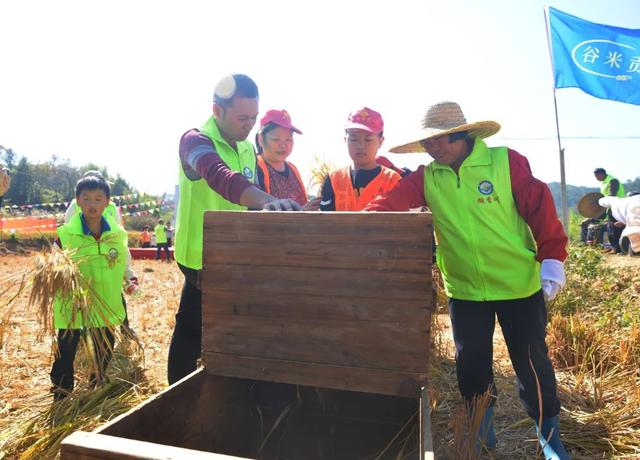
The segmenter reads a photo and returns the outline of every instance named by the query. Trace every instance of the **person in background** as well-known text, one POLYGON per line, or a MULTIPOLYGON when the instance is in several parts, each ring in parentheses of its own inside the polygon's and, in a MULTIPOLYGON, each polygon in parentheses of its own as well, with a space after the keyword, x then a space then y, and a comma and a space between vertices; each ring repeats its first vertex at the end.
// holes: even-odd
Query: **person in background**
POLYGON ((11 177, 9 174, 9 170, 5 165, 0 164, 0 201, 2 198, 10 188, 11 181, 11 177))
MULTIPOLYGON (((606 197, 610 196, 621 198, 625 196, 625 189, 618 179, 608 174, 604 168, 599 167, 594 170, 594 174, 597 180, 602 183, 601 188, 601 193, 606 197)), ((611 211, 608 211, 606 215, 606 227, 609 240, 611 246, 608 250, 608 252, 617 253, 621 252, 620 244, 620 239, 624 226, 616 225, 616 219, 612 216, 611 211)))
POLYGON ((170 262, 171 260, 168 247, 168 241, 166 232, 166 228, 162 219, 160 219, 157 224, 154 228, 154 232, 156 239, 156 245, 157 249, 156 256, 156 260, 161 260, 161 250, 164 249, 166 259, 166 262, 170 262))
POLYGON ((547 318, 546 304, 555 298, 565 283, 563 262, 566 257, 567 237, 558 218, 549 188, 533 176, 526 158, 508 147, 488 147, 483 139, 499 131, 500 125, 493 121, 468 123, 458 103, 446 101, 430 106, 423 121, 424 132, 418 140, 390 149, 393 153, 426 152, 435 160, 403 178, 394 189, 376 198, 365 207, 365 211, 405 211, 427 205, 431 209, 438 246, 437 261, 448 297, 453 336, 456 348, 456 367, 459 389, 468 405, 473 406, 475 399, 489 391, 493 397, 480 426, 478 447, 495 448, 497 443, 493 421, 493 408, 497 394, 493 376, 493 337, 497 315, 518 381, 519 395, 529 415, 534 421, 545 458, 569 459, 560 438, 558 416, 560 409, 555 374, 545 341, 547 318))
MULTIPOLYGON (((638 237, 640 226, 640 193, 631 191, 624 198, 617 196, 606 196, 599 199, 599 205, 606 208, 614 221, 614 225, 620 229, 621 235, 627 236, 629 239, 638 237), (629 228, 625 231, 628 226, 629 228)), ((633 254, 633 247, 629 253, 633 254)))
POLYGON ((142 249, 143 248, 150 248, 151 246, 151 234, 149 230, 149 226, 145 225, 140 235, 140 240, 142 249))
POLYGON ((89 297, 89 310, 83 314, 78 312, 73 300, 57 296, 54 303, 54 327, 58 329, 57 340, 58 350, 50 374, 55 402, 68 396, 74 387, 74 361, 78 344, 83 330, 87 330, 95 352, 96 366, 90 377, 90 384, 99 386, 104 380, 106 369, 111 359, 115 340, 113 328, 123 323, 126 315, 121 292, 126 269, 127 233, 110 214, 105 212, 110 200, 110 187, 103 178, 96 176, 85 176, 76 183, 76 199, 80 212, 71 217, 69 222, 58 228, 58 245, 64 249, 76 249, 71 258, 76 260, 83 276, 91 285, 89 297))
POLYGON ((291 117, 286 110, 269 110, 260 121, 260 129, 256 136, 257 154, 257 183, 262 190, 278 198, 290 198, 294 200, 301 206, 306 205, 308 200, 304 184, 297 168, 287 160, 292 152, 294 144, 294 133, 303 134, 300 130, 292 125, 291 117))
POLYGON ((345 140, 352 165, 335 170, 328 175, 322 187, 321 195, 320 210, 325 211, 360 211, 375 197, 390 190, 397 184, 401 177, 397 172, 379 164, 376 160, 377 153, 384 140, 383 131, 383 119, 379 113, 366 106, 350 114, 345 127, 345 140))
POLYGON ((198 128, 187 131, 181 138, 179 148, 179 200, 177 209, 174 256, 185 278, 168 355, 168 380, 170 385, 195 370, 201 353, 201 337, 202 323, 201 310, 202 294, 198 276, 202 266, 204 212, 211 210, 241 210, 254 209, 279 210, 300 210, 298 203, 291 199, 279 199, 263 191, 255 184, 256 168, 256 156, 252 144, 246 140, 255 124, 259 113, 259 95, 257 86, 251 78, 243 74, 232 74, 224 77, 217 83, 214 91, 212 116, 198 128))
POLYGON ((169 248, 173 246, 173 241, 174 233, 175 231, 170 222, 168 222, 165 228, 165 231, 167 239, 167 244, 169 248))

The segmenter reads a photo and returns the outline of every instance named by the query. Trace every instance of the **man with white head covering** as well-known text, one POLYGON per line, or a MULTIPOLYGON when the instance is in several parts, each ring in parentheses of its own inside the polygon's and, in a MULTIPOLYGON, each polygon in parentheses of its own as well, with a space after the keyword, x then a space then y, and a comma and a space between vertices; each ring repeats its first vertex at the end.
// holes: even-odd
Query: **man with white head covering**
POLYGON ((202 268, 203 240, 203 220, 206 211, 261 209, 279 211, 301 210, 300 205, 290 198, 279 199, 261 190, 255 183, 256 171, 256 156, 252 145, 247 139, 257 120, 259 109, 259 94, 257 85, 249 76, 242 74, 232 74, 222 78, 214 89, 212 113, 204 124, 183 134, 179 146, 179 199, 177 211, 174 246, 175 261, 185 277, 168 356, 168 380, 171 385, 197 369, 197 360, 201 357, 202 307, 202 293, 199 279, 202 268))
POLYGON ((598 204, 604 208, 608 208, 613 219, 615 219, 614 225, 621 230, 620 240, 624 240, 625 237, 629 239, 629 243, 633 252, 640 252, 640 195, 636 192, 630 192, 627 196, 623 198, 616 196, 606 196, 598 200, 598 204))
POLYGON ((480 428, 479 438, 486 447, 494 448, 497 442, 493 425, 493 407, 497 394, 493 378, 492 340, 497 315, 518 380, 519 394, 529 415, 535 422, 546 458, 569 459, 559 437, 558 416, 560 408, 554 371, 545 341, 547 318, 546 301, 553 300, 565 283, 563 262, 566 257, 567 237, 558 218, 550 191, 544 183, 533 177, 527 159, 518 153, 505 147, 489 148, 483 139, 497 133, 501 126, 493 121, 467 122, 458 104, 451 102, 441 102, 429 108, 423 122, 423 130, 417 140, 391 149, 395 153, 426 152, 435 160, 401 180, 394 189, 376 198, 366 206, 365 211, 404 211, 426 205, 431 209, 438 247, 436 255, 448 297, 453 335, 456 347, 456 367, 460 391, 469 405, 487 390, 494 396, 480 428))

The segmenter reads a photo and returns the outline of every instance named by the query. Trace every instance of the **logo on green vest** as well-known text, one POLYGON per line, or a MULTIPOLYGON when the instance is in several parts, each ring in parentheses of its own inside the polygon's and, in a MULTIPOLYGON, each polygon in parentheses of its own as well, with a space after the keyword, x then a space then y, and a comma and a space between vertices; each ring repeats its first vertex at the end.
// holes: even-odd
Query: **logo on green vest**
POLYGON ((251 169, 249 167, 245 166, 243 169, 243 174, 246 178, 251 179, 253 178, 253 173, 251 169))
POLYGON ((108 252, 108 256, 110 260, 110 261, 114 261, 117 259, 118 255, 118 250, 115 248, 110 248, 108 252))
POLYGON ((481 182, 480 182, 478 186, 478 190, 481 194, 485 195, 489 195, 494 191, 494 187, 492 183, 489 181, 485 180, 481 182))

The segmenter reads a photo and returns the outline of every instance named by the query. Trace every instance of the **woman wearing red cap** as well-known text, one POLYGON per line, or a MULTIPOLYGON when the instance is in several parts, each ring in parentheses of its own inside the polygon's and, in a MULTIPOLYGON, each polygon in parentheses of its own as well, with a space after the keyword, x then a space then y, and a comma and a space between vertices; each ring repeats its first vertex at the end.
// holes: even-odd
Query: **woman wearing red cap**
POLYGON ((289 198, 294 200, 303 207, 308 202, 304 184, 296 167, 286 160, 292 152, 294 141, 293 136, 294 132, 302 135, 302 132, 292 125, 291 118, 286 110, 269 110, 260 121, 260 130, 257 135, 256 142, 258 150, 257 163, 258 167, 256 171, 259 187, 267 193, 278 198, 289 198))

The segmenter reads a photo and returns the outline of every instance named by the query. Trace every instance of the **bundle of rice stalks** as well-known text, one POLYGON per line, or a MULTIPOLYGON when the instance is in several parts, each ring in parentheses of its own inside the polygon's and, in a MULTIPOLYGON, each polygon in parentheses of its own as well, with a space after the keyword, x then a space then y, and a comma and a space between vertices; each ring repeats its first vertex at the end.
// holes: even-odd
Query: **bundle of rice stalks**
POLYGON ((577 381, 568 383, 570 387, 563 390, 563 408, 570 417, 563 417, 562 424, 563 440, 569 445, 575 446, 594 455, 605 452, 610 455, 636 458, 640 451, 640 394, 640 389, 637 385, 637 379, 632 372, 617 368, 600 375, 593 375, 588 381, 582 382, 577 381))
POLYGON ((310 189, 316 189, 317 191, 316 195, 319 196, 321 195, 321 188, 326 178, 332 171, 336 169, 334 165, 330 162, 323 158, 321 158, 317 155, 314 156, 315 165, 311 169, 311 177, 307 187, 310 189))
POLYGON ((144 400, 148 392, 138 364, 121 355, 116 355, 109 381, 94 389, 88 388, 75 391, 68 397, 52 404, 50 395, 33 398, 30 409, 36 408, 38 414, 21 424, 9 428, 0 434, 0 454, 25 460, 34 459, 55 458, 58 453, 61 441, 72 432, 79 430, 89 431, 130 409, 144 400))
POLYGON ((462 460, 474 460, 480 458, 481 450, 483 449, 478 449, 478 439, 481 423, 485 413, 490 404, 493 397, 490 392, 486 392, 475 399, 473 403, 468 408, 465 406, 460 407, 453 415, 450 422, 453 433, 453 444, 451 447, 454 458, 462 460))

